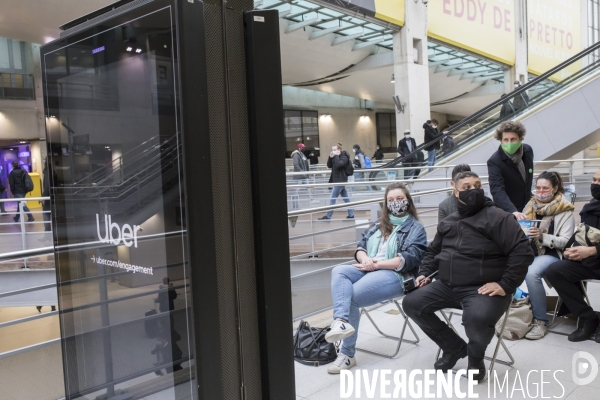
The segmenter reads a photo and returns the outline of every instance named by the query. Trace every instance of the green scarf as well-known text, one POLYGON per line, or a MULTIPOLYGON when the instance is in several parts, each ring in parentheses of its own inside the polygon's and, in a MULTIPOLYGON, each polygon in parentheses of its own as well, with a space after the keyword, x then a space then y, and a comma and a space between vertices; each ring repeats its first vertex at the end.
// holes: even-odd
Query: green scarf
MULTIPOLYGON (((410 215, 408 213, 403 217, 396 217, 390 214, 390 222, 395 226, 387 241, 386 258, 388 260, 393 258, 397 256, 398 251, 397 246, 397 232, 403 225, 410 215)), ((374 258, 377 254, 382 237, 382 233, 380 229, 379 229, 370 237, 367 243, 367 254, 369 258, 374 258)))

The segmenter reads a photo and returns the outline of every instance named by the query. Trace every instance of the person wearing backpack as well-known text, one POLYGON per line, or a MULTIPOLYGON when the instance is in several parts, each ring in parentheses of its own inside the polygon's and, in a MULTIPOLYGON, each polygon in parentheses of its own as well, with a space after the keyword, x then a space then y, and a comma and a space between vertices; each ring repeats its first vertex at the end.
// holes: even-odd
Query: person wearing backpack
MULTIPOLYGON (((25 198, 27 193, 33 190, 33 185, 28 173, 20 167, 17 161, 12 162, 13 169, 9 175, 9 183, 12 194, 16 198, 25 198)), ((33 222, 34 218, 26 204, 26 202, 23 202, 23 211, 27 213, 28 218, 28 222, 33 222)), ((20 221, 20 213, 18 212, 13 219, 15 223, 20 221)))
MULTIPOLYGON (((339 143, 333 146, 326 165, 332 170, 329 183, 344 183, 348 181, 348 176, 353 174, 353 168, 350 156, 346 151, 342 150, 342 145, 339 143)), ((338 196, 342 195, 342 200, 346 203, 350 202, 347 190, 345 186, 334 186, 330 200, 330 205, 334 205, 338 196)), ((327 214, 318 220, 330 220, 333 214, 333 210, 330 210, 327 214)), ((354 209, 348 209, 348 219, 354 219, 354 209)))
MULTIPOLYGON (((372 164, 371 163, 371 159, 367 157, 361 149, 360 144, 355 144, 353 147, 354 158, 353 163, 353 167, 356 169, 366 169, 371 168, 372 164)), ((361 181, 365 180, 365 173, 361 172, 357 172, 354 174, 355 178, 355 182, 361 181)), ((371 186, 366 186, 368 191, 372 190, 371 186)), ((357 186, 354 186, 351 191, 354 192, 357 186)))
MULTIPOLYGON (((4 198, 4 192, 6 191, 6 187, 3 185, 1 179, 0 181, 0 199, 4 198)), ((0 200, 0 213, 3 215, 7 214, 6 213, 5 206, 4 202, 1 202, 0 200)))

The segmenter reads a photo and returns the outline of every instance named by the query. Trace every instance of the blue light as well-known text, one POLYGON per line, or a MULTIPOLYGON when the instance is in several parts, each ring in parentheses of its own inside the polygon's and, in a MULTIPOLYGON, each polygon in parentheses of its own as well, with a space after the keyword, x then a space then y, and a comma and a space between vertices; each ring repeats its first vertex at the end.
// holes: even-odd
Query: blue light
POLYGON ((92 50, 92 54, 95 54, 105 50, 105 46, 102 46, 92 50))

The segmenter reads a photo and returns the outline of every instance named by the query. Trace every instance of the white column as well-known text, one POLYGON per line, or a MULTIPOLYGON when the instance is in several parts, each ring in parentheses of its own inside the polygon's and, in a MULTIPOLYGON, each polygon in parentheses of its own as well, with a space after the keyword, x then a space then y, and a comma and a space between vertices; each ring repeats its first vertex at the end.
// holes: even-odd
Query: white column
POLYGON ((528 80, 528 60, 527 56, 528 52, 527 43, 527 7, 526 0, 515 0, 515 29, 516 33, 515 38, 515 65, 505 71, 505 93, 508 93, 514 90, 514 81, 518 80, 524 85, 528 80))
POLYGON ((397 133, 396 144, 403 135, 404 129, 410 129, 418 145, 422 143, 424 138, 423 123, 430 118, 430 102, 427 45, 427 7, 421 2, 405 1, 405 25, 400 32, 394 34, 393 39, 394 74, 395 78, 394 90, 400 101, 404 105, 404 113, 396 113, 396 119, 397 133))

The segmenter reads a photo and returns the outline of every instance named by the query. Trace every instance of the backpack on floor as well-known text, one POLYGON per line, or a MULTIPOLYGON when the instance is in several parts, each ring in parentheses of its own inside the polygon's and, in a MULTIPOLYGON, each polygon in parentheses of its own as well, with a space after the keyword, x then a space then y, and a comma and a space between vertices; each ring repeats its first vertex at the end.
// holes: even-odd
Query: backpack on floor
POLYGON ((517 340, 521 339, 531 330, 532 326, 533 316, 530 304, 529 296, 521 299, 512 299, 512 300, 508 314, 508 318, 503 332, 500 332, 504 318, 506 314, 503 315, 497 323, 495 329, 498 335, 502 334, 502 337, 509 340, 517 340))
POLYGON ((306 321, 302 320, 294 336, 294 360, 302 364, 317 366, 327 364, 333 362, 337 357, 337 349, 333 343, 328 343, 325 339, 325 335, 330 329, 329 327, 323 328, 312 328, 306 321))

